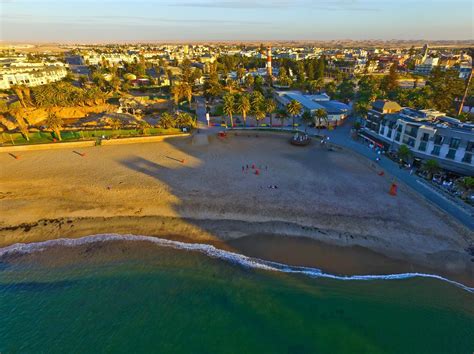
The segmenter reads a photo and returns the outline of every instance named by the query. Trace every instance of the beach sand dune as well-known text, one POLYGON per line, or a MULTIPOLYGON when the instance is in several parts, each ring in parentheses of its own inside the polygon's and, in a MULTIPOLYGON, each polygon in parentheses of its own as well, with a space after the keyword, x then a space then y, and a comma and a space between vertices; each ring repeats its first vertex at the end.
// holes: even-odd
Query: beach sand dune
POLYGON ((227 240, 254 234, 266 234, 309 237, 333 244, 349 246, 359 245, 395 258, 414 259, 423 264, 474 273, 472 263, 466 250, 472 242, 472 234, 401 184, 396 198, 388 194, 392 180, 390 176, 379 176, 367 160, 344 151, 331 151, 315 146, 304 148, 290 146, 284 137, 230 136, 224 139, 211 136, 204 138, 183 137, 167 139, 163 142, 87 148, 85 157, 68 150, 24 152, 18 161, 7 154, 0 155, 0 247, 17 242, 29 242, 58 237, 75 237, 105 232, 133 233, 191 239, 206 242, 227 240))

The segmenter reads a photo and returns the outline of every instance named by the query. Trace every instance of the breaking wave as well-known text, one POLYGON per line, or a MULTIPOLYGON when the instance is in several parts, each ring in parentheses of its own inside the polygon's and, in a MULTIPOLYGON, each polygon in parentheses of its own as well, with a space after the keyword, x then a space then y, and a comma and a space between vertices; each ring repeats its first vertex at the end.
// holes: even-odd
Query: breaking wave
POLYGON ((474 292, 474 287, 469 287, 461 283, 434 274, 418 273, 403 273, 383 275, 338 275, 326 273, 316 268, 293 266, 246 256, 236 253, 219 249, 211 245, 196 243, 188 243, 147 236, 143 236, 128 234, 123 235, 119 234, 99 234, 75 239, 68 239, 64 238, 28 244, 19 243, 0 249, 0 258, 9 254, 25 254, 42 251, 50 247, 56 246, 71 247, 92 243, 111 241, 143 241, 150 242, 159 246, 182 250, 199 252, 208 256, 224 260, 245 267, 285 273, 300 274, 315 278, 326 278, 349 281, 399 280, 418 277, 423 278, 432 278, 447 282, 473 294, 474 292))

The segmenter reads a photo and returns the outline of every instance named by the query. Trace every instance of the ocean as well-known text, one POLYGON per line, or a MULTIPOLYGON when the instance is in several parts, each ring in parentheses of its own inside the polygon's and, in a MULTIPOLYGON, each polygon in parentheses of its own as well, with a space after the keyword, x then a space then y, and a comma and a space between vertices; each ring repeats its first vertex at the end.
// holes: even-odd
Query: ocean
POLYGON ((9 353, 297 353, 472 353, 474 349, 474 289, 438 276, 415 273, 347 276, 327 273, 315 268, 291 266, 257 259, 199 244, 190 244, 131 235, 100 235, 72 240, 58 240, 26 245, 15 245, 0 250, 0 353, 9 353))

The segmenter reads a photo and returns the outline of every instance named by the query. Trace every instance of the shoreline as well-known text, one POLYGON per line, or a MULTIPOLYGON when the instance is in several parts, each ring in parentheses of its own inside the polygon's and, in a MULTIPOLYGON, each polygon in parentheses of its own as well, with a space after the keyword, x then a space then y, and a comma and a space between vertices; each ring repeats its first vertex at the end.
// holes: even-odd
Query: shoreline
POLYGON ((468 255, 454 252, 441 252, 430 254, 419 252, 405 253, 366 236, 321 229, 294 223, 278 221, 268 222, 253 222, 237 220, 191 219, 157 216, 117 216, 119 217, 79 218, 65 218, 46 220, 28 224, 0 228, 0 249, 19 243, 27 244, 59 239, 74 239, 101 234, 138 235, 161 238, 173 241, 210 245, 220 249, 268 261, 272 261, 293 266, 317 268, 330 273, 340 275, 415 273, 435 274, 474 287, 474 262, 468 263, 468 255))

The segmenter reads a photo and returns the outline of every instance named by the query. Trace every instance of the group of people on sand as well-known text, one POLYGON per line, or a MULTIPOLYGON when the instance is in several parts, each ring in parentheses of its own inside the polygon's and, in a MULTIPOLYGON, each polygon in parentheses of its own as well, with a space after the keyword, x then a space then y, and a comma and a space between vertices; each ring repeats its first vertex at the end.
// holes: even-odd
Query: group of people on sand
POLYGON ((257 165, 253 163, 251 164, 242 165, 242 173, 248 173, 249 171, 249 170, 253 173, 257 175, 259 175, 261 170, 266 169, 264 170, 268 170, 268 166, 267 165, 263 166, 257 166, 257 165))
MULTIPOLYGON (((268 170, 268 166, 266 165, 260 165, 258 166, 254 163, 250 163, 252 164, 248 164, 242 165, 242 173, 243 173, 247 174, 249 171, 253 174, 258 175, 260 175, 260 171, 263 170, 267 171, 268 170)), ((266 186, 269 189, 277 189, 280 188, 276 185, 272 185, 274 184, 266 186)), ((261 186, 259 187, 262 189, 265 187, 261 186)))

